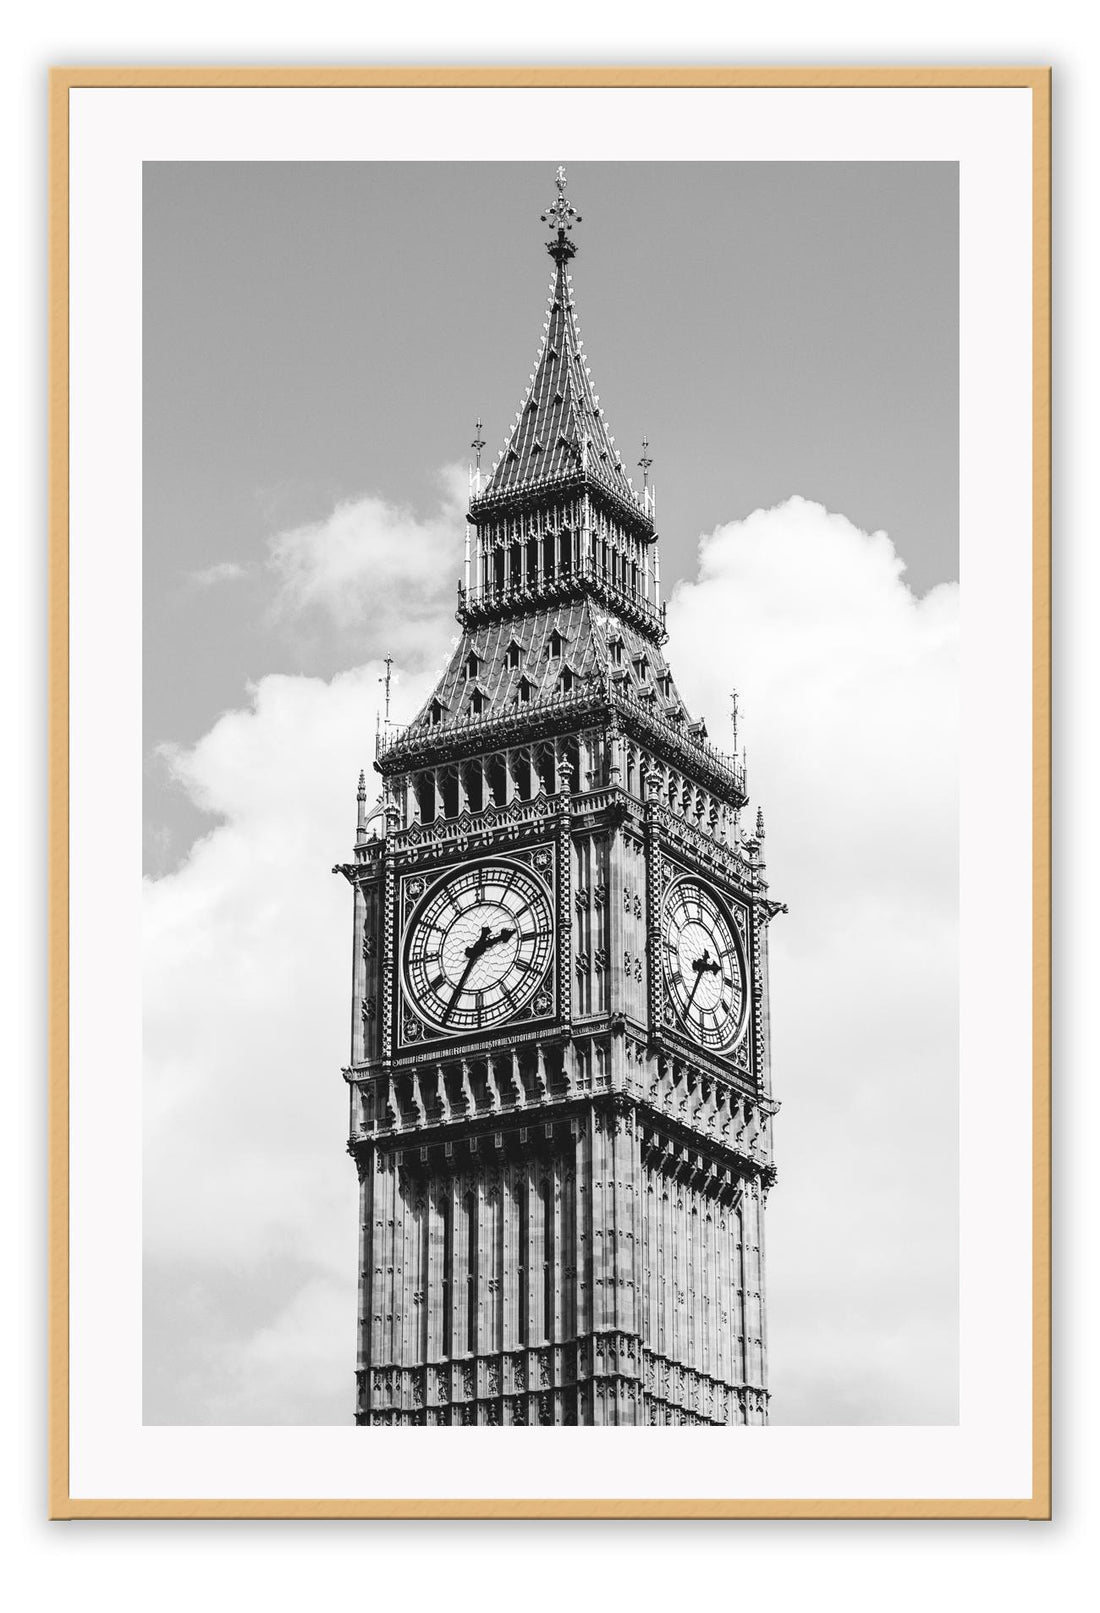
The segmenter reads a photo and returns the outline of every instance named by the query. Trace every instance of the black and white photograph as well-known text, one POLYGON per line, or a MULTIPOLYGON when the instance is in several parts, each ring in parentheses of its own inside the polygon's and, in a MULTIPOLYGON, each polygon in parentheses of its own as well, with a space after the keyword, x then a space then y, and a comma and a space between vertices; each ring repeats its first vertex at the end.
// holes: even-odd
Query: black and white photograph
POLYGON ((952 161, 145 162, 142 175, 143 1020, 142 1415, 145 1424, 407 1427, 954 1425, 959 1409, 959 168, 952 161))

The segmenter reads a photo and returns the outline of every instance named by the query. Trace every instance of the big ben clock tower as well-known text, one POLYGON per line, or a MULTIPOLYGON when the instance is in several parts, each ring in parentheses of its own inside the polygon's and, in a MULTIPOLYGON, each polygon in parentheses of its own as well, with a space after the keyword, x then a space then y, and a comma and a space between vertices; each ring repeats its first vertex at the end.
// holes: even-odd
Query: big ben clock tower
POLYGON ((350 1150, 359 1172, 361 1217, 356 1421, 363 1425, 761 1424, 767 1420, 763 1210, 773 1173, 766 926, 777 910, 765 883, 762 816, 744 832, 745 773, 684 710, 668 661, 649 457, 643 447, 644 487, 633 488, 608 429, 580 342, 570 272, 575 214, 559 168, 550 226, 551 293, 534 373, 497 462, 472 482, 458 617, 463 634, 430 700, 406 728, 383 734, 375 764, 383 779, 382 807, 368 816, 362 777, 354 861, 341 867, 355 891, 350 1150))

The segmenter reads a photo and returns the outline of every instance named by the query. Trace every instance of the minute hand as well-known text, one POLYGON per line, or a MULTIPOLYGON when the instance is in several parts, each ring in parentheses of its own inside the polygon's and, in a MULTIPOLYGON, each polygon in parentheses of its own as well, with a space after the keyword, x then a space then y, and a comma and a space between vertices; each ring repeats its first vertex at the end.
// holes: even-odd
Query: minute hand
POLYGON ((491 943, 490 938, 491 932, 487 926, 482 928, 480 937, 465 949, 467 961, 443 1016, 444 1021, 449 1018, 463 992, 467 980, 474 966, 482 954, 491 943))

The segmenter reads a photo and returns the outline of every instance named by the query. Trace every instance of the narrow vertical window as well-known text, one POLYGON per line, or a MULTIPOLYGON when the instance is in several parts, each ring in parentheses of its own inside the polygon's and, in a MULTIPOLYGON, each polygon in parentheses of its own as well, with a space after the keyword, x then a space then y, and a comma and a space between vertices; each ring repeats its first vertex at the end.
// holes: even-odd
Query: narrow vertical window
POLYGON ((466 1280, 467 1318, 467 1353, 476 1354, 478 1334, 477 1298, 478 1236, 478 1210, 476 1193, 471 1191, 466 1194, 465 1205, 467 1228, 467 1257, 466 1280))
POLYGON ((540 1183, 540 1197, 543 1234, 543 1260, 542 1265, 543 1287, 543 1338, 550 1342, 553 1338, 553 1210, 552 1186, 547 1178, 540 1183))
POLYGON ((452 1351, 453 1286, 452 1282, 453 1264, 453 1212, 449 1185, 442 1206, 442 1283, 441 1354, 443 1358, 450 1358, 452 1351))
POLYGON ((518 1198, 518 1343, 525 1346, 528 1342, 529 1232, 529 1184, 523 1181, 520 1185, 518 1198))

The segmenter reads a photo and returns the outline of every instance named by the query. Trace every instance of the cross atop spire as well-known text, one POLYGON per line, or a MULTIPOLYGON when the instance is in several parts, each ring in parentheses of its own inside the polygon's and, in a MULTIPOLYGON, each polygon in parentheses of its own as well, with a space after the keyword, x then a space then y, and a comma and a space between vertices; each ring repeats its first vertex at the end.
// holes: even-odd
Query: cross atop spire
POLYGON ((547 250, 560 266, 576 254, 576 243, 570 239, 567 232, 572 230, 574 222, 582 222, 581 216, 565 198, 566 178, 564 166, 559 165, 556 172, 556 182, 557 196, 548 210, 541 215, 542 222, 550 224, 553 235, 547 243, 547 250))

